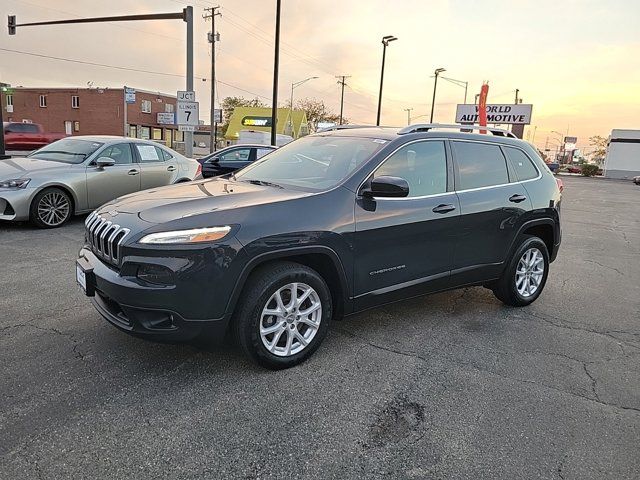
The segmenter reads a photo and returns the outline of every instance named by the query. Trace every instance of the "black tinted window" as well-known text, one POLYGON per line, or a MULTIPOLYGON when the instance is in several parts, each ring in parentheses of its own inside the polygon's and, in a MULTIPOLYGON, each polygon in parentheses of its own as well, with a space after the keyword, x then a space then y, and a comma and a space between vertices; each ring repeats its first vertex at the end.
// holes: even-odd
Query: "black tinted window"
POLYGON ((524 152, 516 148, 506 147, 504 150, 506 153, 517 176, 517 180, 523 181, 535 178, 538 176, 538 172, 531 160, 524 152))
POLYGON ((471 142, 452 142, 453 148, 459 171, 459 183, 456 187, 457 190, 463 190, 503 184, 509 183, 506 162, 501 150, 498 146, 471 142))
POLYGON ((446 192, 447 186, 447 169, 444 143, 440 141, 424 141, 410 144, 401 148, 382 164, 380 168, 375 172, 374 177, 385 176, 392 176, 404 178, 409 183, 409 197, 432 195, 446 192))
POLYGON ((129 164, 133 163, 131 150, 129 144, 119 144, 106 148, 101 154, 100 152, 99 157, 105 157, 110 158, 114 160, 116 164, 129 164))

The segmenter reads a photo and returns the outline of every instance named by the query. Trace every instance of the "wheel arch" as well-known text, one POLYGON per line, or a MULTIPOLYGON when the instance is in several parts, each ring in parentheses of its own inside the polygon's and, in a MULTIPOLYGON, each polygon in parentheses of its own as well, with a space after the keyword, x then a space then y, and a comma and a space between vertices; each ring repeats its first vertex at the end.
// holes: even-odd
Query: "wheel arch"
POLYGON ((304 265, 318 272, 324 279, 331 293, 334 313, 334 318, 339 318, 345 313, 346 305, 350 300, 350 292, 348 287, 347 276, 342 263, 337 253, 329 247, 323 246, 306 246, 269 252, 255 256, 244 267, 235 285, 227 305, 226 311, 228 315, 232 315, 235 309, 240 296, 243 291, 250 276, 256 269, 278 261, 286 260, 304 265))
POLYGON ((79 201, 73 189, 67 185, 60 183, 48 183, 48 184, 40 186, 33 194, 30 201, 29 206, 30 211, 36 196, 41 192, 49 188, 56 188, 61 190, 65 192, 70 197, 72 204, 72 214, 75 215, 77 214, 79 201))
POLYGON ((551 257, 556 241, 556 222, 551 218, 546 217, 530 220, 523 223, 514 238, 511 246, 509 250, 509 255, 506 260, 507 261, 510 259, 518 245, 518 240, 524 235, 532 235, 538 237, 544 242, 550 256, 551 257))

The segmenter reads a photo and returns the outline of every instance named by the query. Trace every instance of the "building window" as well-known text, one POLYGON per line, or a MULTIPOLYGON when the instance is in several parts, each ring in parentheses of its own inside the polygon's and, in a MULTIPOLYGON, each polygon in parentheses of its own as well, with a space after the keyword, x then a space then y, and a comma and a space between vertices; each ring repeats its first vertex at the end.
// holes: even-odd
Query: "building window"
POLYGON ((149 127, 141 126, 139 128, 139 138, 149 140, 150 138, 150 129, 149 127))
POLYGON ((142 100, 141 105, 141 109, 142 113, 151 113, 151 106, 152 104, 150 100, 142 100))
POLYGON ((72 108, 76 109, 79 108, 79 96, 72 96, 71 98, 72 108))
POLYGON ((6 97, 6 105, 9 106, 13 107, 13 95, 7 94, 6 97))
POLYGON ((174 111, 174 105, 172 104, 165 104, 165 112, 168 113, 173 113, 174 111))
POLYGON ((136 138, 137 136, 137 129, 136 125, 129 125, 129 137, 136 138))
POLYGON ((80 130, 80 122, 78 121, 74 121, 74 132, 79 132, 80 130))
POLYGON ((39 105, 42 109, 43 108, 47 107, 47 99, 46 95, 40 95, 39 98, 39 105))
POLYGON ((162 140, 162 129, 160 128, 153 128, 152 131, 152 139, 155 140, 162 140))

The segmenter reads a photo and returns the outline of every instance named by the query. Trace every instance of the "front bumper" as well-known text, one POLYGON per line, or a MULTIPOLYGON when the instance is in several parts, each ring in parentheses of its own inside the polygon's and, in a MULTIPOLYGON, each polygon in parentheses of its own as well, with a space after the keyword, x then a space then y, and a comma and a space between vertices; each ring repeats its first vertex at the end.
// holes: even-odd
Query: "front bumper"
POLYGON ((29 212, 31 201, 35 193, 35 189, 26 187, 28 188, 12 189, 0 189, 0 220, 17 221, 25 221, 29 220, 29 212))
MULTIPOLYGON (((80 250, 78 263, 86 273, 86 292, 97 311, 110 323, 124 332, 157 340, 178 341, 186 341, 204 334, 213 341, 223 339, 231 316, 224 313, 211 318, 204 314, 216 309, 207 308, 207 298, 201 298, 199 304, 194 306, 194 299, 184 299, 184 285, 155 285, 145 284, 134 277, 121 276, 120 272, 103 263, 88 247, 80 250)), ((220 311, 224 312, 225 303, 220 311)))

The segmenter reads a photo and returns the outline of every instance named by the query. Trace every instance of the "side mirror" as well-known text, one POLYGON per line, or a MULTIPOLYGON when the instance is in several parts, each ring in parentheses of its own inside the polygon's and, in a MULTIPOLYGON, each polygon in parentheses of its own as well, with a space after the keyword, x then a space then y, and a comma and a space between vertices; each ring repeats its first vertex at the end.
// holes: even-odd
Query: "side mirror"
POLYGON ((407 197, 409 193, 409 186, 407 181, 401 177, 387 176, 380 176, 372 179, 368 188, 366 188, 362 191, 362 195, 369 198, 376 197, 398 198, 407 197))
POLYGON ((116 164, 115 160, 111 158, 107 157, 100 157, 95 162, 98 169, 103 169, 104 167, 113 166, 116 164))

